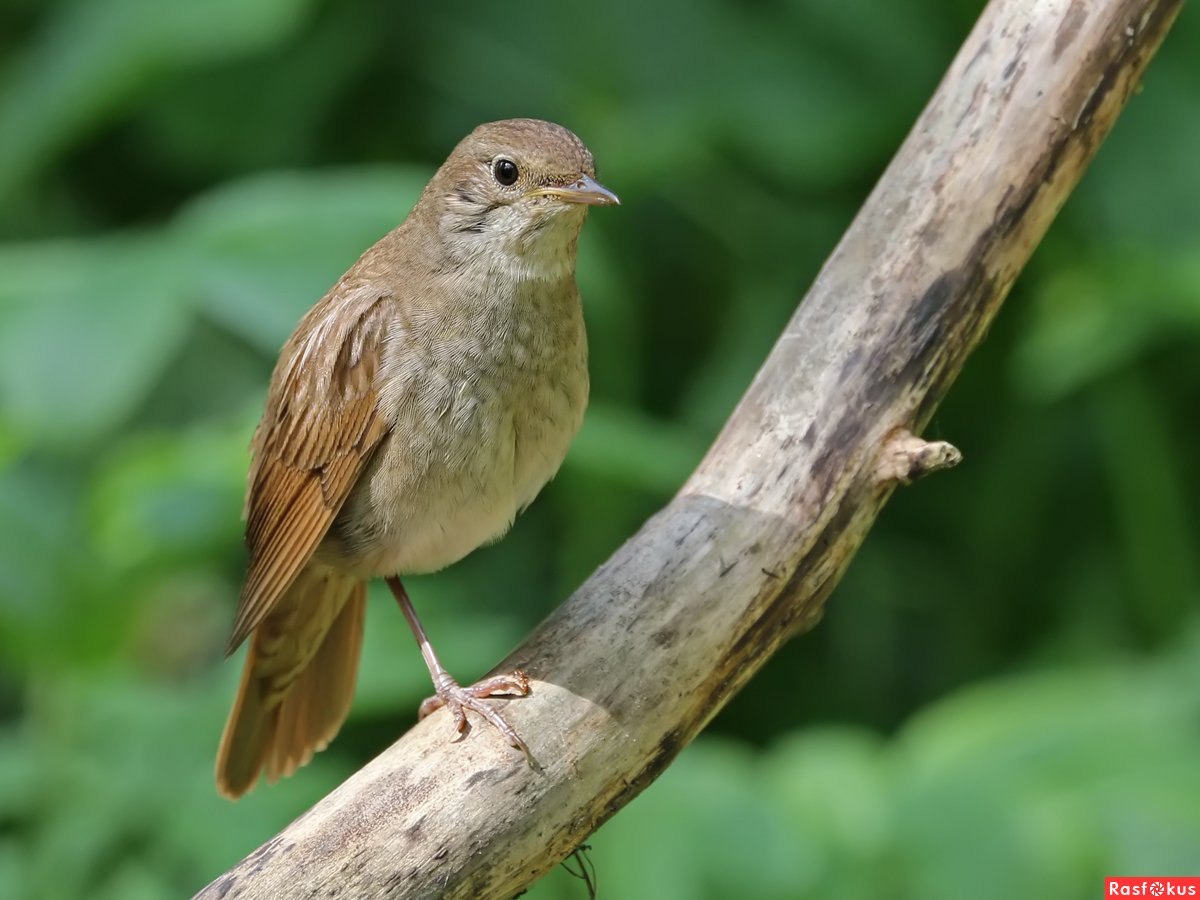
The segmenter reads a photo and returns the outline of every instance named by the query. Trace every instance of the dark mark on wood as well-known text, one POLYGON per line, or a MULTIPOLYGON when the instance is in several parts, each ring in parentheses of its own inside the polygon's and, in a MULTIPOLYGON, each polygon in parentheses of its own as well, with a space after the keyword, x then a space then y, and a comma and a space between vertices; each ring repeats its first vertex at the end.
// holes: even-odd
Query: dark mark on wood
POLYGON ((1078 35, 1088 16, 1087 5, 1079 0, 1072 0, 1056 33, 1053 51, 1053 58, 1056 62, 1064 51, 1072 44, 1078 35))
POLYGON ((673 628, 661 628, 656 630, 651 634, 651 638, 654 643, 660 647, 669 648, 674 642, 677 636, 677 631, 673 628))
POLYGON ((494 782, 500 780, 501 771, 497 768, 486 768, 474 772, 467 778, 466 787, 469 789, 485 781, 494 782))
POLYGON ((659 776, 674 759, 690 739, 690 735, 685 739, 680 729, 676 729, 666 733, 659 741, 655 752, 641 770, 630 780, 630 787, 643 786, 652 782, 659 776))
MULTIPOLYGON (((423 814, 411 825, 406 830, 406 834, 409 839, 414 841, 419 839, 426 816, 423 814)), ((470 784, 470 780, 468 780, 468 787, 470 784)))

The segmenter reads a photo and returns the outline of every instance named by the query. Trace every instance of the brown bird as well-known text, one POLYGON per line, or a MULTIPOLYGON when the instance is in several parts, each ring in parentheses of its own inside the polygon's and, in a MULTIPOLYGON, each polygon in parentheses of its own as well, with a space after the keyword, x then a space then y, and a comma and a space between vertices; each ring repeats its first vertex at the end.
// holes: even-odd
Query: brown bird
POLYGON ((460 733, 467 729, 466 710, 480 714, 527 754, 525 744, 485 697, 525 696, 530 684, 521 671, 461 687, 439 663, 398 575, 438 570, 502 535, 558 469, 582 420, 588 393, 586 337, 575 273, 577 241, 589 205, 616 205, 618 197, 596 182, 593 155, 573 133, 547 121, 517 119, 481 125, 459 144, 433 177, 405 221, 369 249, 304 317, 281 351, 254 440, 245 509, 249 563, 228 652, 252 637, 238 694, 223 733, 216 765, 217 789, 233 799, 248 791, 264 770, 269 781, 291 774, 334 738, 351 705, 363 632, 366 582, 385 576, 419 644, 437 693, 421 706, 420 715, 445 705, 460 733))

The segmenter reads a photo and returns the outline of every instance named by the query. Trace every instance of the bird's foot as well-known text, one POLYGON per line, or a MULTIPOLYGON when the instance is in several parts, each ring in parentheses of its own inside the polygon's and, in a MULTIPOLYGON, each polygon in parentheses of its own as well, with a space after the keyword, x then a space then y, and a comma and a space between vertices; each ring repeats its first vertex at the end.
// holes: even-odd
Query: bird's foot
POLYGON ((451 714, 460 739, 470 728, 466 713, 467 709, 476 712, 503 735, 513 747, 520 750, 528 759, 532 759, 528 746, 497 710, 484 701, 489 698, 496 697, 519 698, 528 696, 531 691, 529 678, 523 670, 517 669, 511 674, 489 677, 466 687, 461 686, 446 673, 434 683, 437 694, 426 699, 419 708, 418 716, 421 720, 444 705, 451 714))

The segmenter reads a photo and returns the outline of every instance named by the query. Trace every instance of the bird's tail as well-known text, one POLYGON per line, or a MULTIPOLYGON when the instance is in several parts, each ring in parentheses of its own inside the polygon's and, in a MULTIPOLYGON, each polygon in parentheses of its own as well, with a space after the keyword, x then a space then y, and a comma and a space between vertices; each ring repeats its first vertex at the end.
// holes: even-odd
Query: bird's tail
POLYGON ((340 575, 312 562, 304 568, 270 614, 254 631, 237 695, 222 736, 216 764, 217 788, 224 795, 234 800, 249 790, 264 770, 269 781, 291 775, 331 742, 345 719, 353 697, 362 639, 365 608, 365 582, 340 575))

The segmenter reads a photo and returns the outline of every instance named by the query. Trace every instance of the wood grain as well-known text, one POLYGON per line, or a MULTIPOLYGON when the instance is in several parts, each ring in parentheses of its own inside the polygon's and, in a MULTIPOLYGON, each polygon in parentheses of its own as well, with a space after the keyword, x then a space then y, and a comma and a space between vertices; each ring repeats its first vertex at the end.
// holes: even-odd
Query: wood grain
POLYGON ((542 767, 534 771, 491 730, 476 727, 463 743, 448 743, 449 721, 440 713, 423 722, 280 834, 197 895, 202 898, 510 898, 554 865, 651 782, 784 641, 811 626, 898 477, 882 456, 902 429, 917 435, 983 335, 1010 287, 1131 94, 1179 8, 1181 0, 992 0, 919 120, 824 268, 702 464, 669 505, 651 519, 497 670, 522 666, 534 680, 534 695, 505 709, 542 767))

